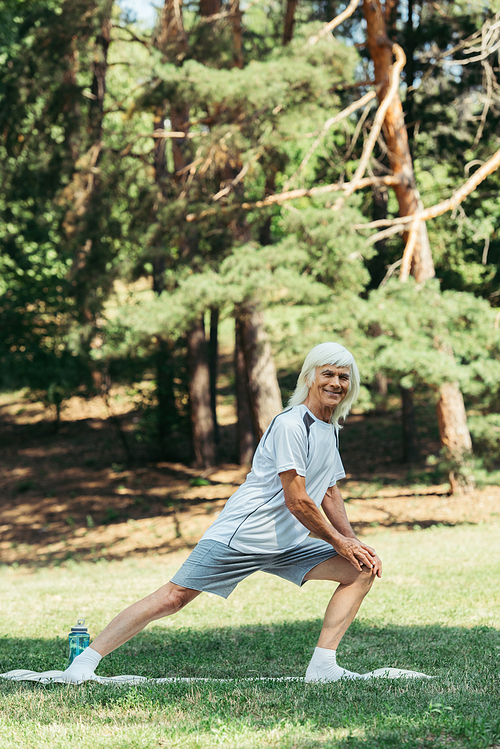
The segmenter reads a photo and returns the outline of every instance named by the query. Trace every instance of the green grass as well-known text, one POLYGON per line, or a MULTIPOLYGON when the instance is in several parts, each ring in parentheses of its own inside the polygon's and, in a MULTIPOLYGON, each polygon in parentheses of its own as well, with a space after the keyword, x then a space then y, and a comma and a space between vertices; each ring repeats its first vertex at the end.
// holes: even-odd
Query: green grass
MULTIPOLYGON (((87 684, 78 687, 0 682, 0 748, 135 747, 252 747, 368 749, 451 747, 481 749, 500 745, 500 543, 499 524, 432 529, 410 533, 379 533, 369 538, 385 562, 384 577, 374 587, 339 649, 339 663, 362 673, 385 665, 420 670, 438 677, 431 681, 380 681, 306 685, 299 682, 242 682, 239 677, 302 675, 312 652, 331 590, 327 583, 308 583, 302 590, 263 573, 249 578, 227 601, 204 594, 176 616, 157 623, 100 663, 100 675, 134 673, 149 676, 190 676, 234 678, 234 682, 178 683, 115 687, 87 684)), ((168 580, 186 554, 166 558, 95 564, 69 562, 55 569, 1 568, 0 673, 15 668, 42 670, 65 667, 67 631, 77 618, 85 615, 93 635, 121 608, 168 580)))

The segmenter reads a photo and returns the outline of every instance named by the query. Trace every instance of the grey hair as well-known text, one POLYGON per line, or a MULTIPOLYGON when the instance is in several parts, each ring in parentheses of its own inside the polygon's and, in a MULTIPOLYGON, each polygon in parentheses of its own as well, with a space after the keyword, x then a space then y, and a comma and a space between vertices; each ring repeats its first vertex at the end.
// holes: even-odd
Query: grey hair
POLYGON ((295 390, 288 403, 288 407, 302 404, 306 401, 311 387, 315 380, 316 367, 328 365, 334 365, 340 367, 350 367, 350 379, 349 388, 346 396, 340 404, 334 410, 330 421, 337 426, 340 419, 344 420, 351 409, 359 394, 360 386, 360 378, 359 371, 353 356, 347 349, 340 344, 332 342, 328 342, 318 345, 311 350, 306 357, 296 385, 295 390))

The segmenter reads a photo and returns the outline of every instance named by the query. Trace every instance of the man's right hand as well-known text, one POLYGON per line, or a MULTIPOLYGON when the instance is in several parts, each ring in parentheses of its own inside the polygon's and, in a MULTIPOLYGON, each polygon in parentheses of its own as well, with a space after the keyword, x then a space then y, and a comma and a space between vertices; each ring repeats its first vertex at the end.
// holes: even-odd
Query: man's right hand
POLYGON ((360 572, 363 565, 380 578, 382 575, 382 564, 374 549, 354 538, 348 538, 344 536, 340 536, 336 541, 334 547, 338 554, 346 559, 360 572))

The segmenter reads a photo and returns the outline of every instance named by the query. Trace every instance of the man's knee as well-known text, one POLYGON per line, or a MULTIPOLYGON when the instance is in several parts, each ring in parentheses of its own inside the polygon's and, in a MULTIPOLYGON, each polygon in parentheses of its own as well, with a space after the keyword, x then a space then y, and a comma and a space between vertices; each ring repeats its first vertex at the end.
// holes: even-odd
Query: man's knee
POLYGON ((175 586, 169 584, 154 593, 155 603, 155 619, 164 617, 175 613, 179 611, 184 607, 199 594, 199 592, 177 586, 175 586))
POLYGON ((168 613, 176 613, 189 603, 191 599, 188 589, 174 589, 166 593, 164 601, 164 607, 168 613))
POLYGON ((368 592, 373 584, 376 576, 371 569, 363 565, 361 571, 358 572, 356 578, 353 583, 354 584, 364 589, 368 592))

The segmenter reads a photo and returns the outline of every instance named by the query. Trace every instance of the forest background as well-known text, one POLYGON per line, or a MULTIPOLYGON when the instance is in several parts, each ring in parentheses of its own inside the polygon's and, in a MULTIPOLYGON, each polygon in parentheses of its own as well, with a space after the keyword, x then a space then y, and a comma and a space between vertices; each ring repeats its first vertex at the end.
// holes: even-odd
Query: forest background
POLYGON ((0 382, 4 392, 19 391, 53 410, 56 429, 65 403, 73 396, 104 399, 128 464, 138 460, 179 461, 205 471, 222 460, 248 464, 257 440, 289 395, 304 355, 315 343, 337 339, 355 352, 364 386, 357 414, 396 412, 401 421, 400 459, 448 482, 455 493, 470 493, 478 481, 497 484, 500 466, 500 365, 499 110, 500 2, 405 2, 297 2, 200 0, 200 4, 167 0, 153 29, 137 23, 112 0, 3 0, 0 12, 1 78, 0 382), (221 366, 238 414, 235 442, 222 448, 217 403, 221 366), (120 389, 133 403, 137 415, 126 424, 113 413, 113 396, 120 389), (437 450, 418 443, 419 412, 437 433, 437 450))
POLYGON ((362 396, 340 436, 347 477, 341 488, 354 530, 376 546, 384 561, 384 582, 369 596, 342 646, 342 662, 361 673, 387 664, 421 670, 438 678, 305 686, 281 677, 302 675, 317 634, 329 587, 294 591, 276 578, 251 576, 227 602, 204 595, 173 620, 158 622, 100 664, 100 675, 208 676, 205 682, 135 685, 114 690, 96 683, 72 690, 2 680, 0 746, 268 746, 377 747, 498 747, 498 588, 499 552, 500 471, 499 354, 499 101, 500 1, 246 0, 166 1, 154 29, 137 23, 112 0, 0 0, 0 545, 2 586, 0 671, 65 667, 68 627, 84 614, 93 636, 121 608, 168 580, 243 478, 257 438, 291 393, 304 355, 314 344, 334 338, 353 350, 362 374, 362 396))

